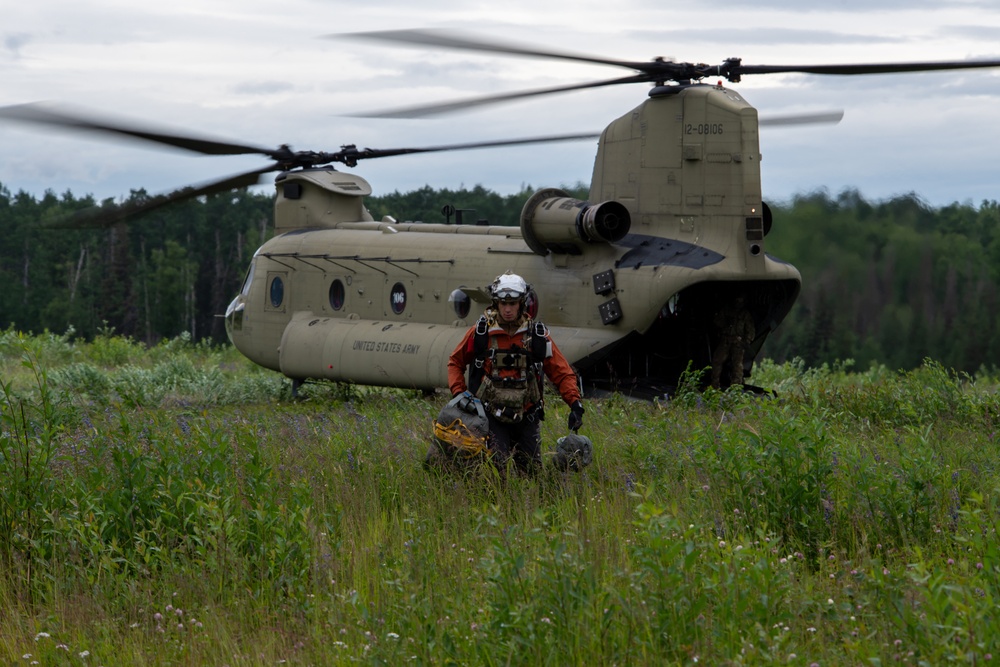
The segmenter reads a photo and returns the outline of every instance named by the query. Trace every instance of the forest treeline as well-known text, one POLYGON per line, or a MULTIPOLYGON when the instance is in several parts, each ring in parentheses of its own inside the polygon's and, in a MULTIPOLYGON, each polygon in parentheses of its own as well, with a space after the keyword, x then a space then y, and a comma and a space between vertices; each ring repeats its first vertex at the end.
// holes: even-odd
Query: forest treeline
POLYGON ((913 194, 876 202, 867 201, 856 191, 848 190, 835 197, 823 192, 797 197, 788 203, 772 207, 775 222, 766 242, 767 251, 798 266, 804 284, 798 303, 765 346, 765 354, 781 362, 798 356, 811 366, 852 359, 860 370, 878 362, 892 369, 914 369, 927 357, 953 369, 972 373, 995 369, 1000 359, 1000 317, 997 306, 1000 277, 1000 204, 994 200, 977 205, 955 203, 939 208, 929 207, 913 194))
MULTIPOLYGON (((819 191, 773 206, 774 226, 766 240, 767 252, 797 265, 803 276, 803 291, 789 316, 768 341, 763 354, 780 362, 798 357, 811 367, 851 359, 859 369, 878 362, 894 369, 913 369, 928 357, 950 368, 973 373, 983 367, 995 370, 1000 353, 1000 315, 996 309, 1000 282, 1000 205, 996 201, 931 208, 913 194, 872 203, 853 190, 835 196, 819 191)), ((241 191, 186 202, 156 211, 130 224, 104 229, 45 229, 44 222, 95 205, 93 198, 47 192, 40 199, 22 191, 14 194, 0 183, 0 327, 33 332, 72 332, 86 339, 107 330, 151 344, 186 332, 196 339, 226 340, 221 314, 238 291, 252 254, 272 234, 273 202, 271 195, 241 191)), ((399 220, 445 222, 445 205, 461 211, 465 223, 486 220, 495 224, 515 224, 531 189, 505 196, 478 186, 454 191, 429 188, 368 198, 365 203, 376 219, 389 214, 399 220)), ((144 200, 146 191, 133 191, 126 203, 144 200)), ((578 184, 570 193, 585 199, 586 187, 578 184)))

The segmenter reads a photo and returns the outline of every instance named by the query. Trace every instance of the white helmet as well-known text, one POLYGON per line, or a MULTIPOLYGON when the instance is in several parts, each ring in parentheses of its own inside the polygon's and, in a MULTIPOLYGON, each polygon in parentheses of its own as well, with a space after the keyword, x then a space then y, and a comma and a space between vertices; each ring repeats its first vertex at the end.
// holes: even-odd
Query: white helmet
POLYGON ((523 278, 509 271, 497 277, 490 287, 492 297, 496 300, 505 299, 505 300, 514 299, 520 300, 525 298, 530 288, 523 278))

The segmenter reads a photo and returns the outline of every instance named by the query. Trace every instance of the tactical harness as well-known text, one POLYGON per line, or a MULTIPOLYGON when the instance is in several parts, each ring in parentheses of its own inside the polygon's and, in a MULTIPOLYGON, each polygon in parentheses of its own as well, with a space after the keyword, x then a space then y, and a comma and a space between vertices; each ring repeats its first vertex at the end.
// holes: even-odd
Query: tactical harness
POLYGON ((474 362, 470 371, 469 390, 481 399, 490 415, 503 422, 516 423, 525 418, 540 421, 543 417, 544 360, 552 355, 551 343, 548 339, 544 323, 528 320, 521 347, 514 344, 507 350, 498 349, 496 338, 490 339, 488 321, 485 315, 477 322, 473 342, 474 362), (486 372, 488 360, 491 373, 486 372))

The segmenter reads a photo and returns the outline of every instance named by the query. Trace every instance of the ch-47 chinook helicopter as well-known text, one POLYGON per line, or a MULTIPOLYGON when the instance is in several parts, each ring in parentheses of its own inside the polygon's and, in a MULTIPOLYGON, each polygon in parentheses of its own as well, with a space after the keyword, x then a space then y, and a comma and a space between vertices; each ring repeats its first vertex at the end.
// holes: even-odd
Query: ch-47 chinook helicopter
POLYGON ((544 94, 630 83, 654 84, 640 104, 612 122, 600 133, 588 201, 575 199, 555 187, 538 191, 524 203, 519 226, 401 223, 390 217, 375 221, 363 203, 373 188, 360 176, 333 168, 334 163, 355 167, 360 160, 401 154, 585 138, 578 135, 432 147, 382 150, 346 146, 337 152, 299 152, 190 137, 99 121, 31 105, 0 109, 0 116, 90 131, 110 132, 213 155, 262 154, 274 161, 262 168, 168 194, 132 208, 99 211, 85 223, 106 225, 180 200, 257 184, 266 173, 277 172, 274 236, 256 251, 241 289, 224 314, 230 341, 249 359, 299 382, 317 379, 428 390, 447 385, 446 358, 490 299, 483 286, 508 269, 523 276, 537 289, 529 306, 546 325, 587 388, 623 391, 646 397, 670 392, 685 369, 701 370, 711 364, 719 311, 739 297, 753 320, 756 332, 744 358, 744 379, 765 340, 791 309, 802 283, 798 269, 766 252, 771 216, 762 198, 757 110, 720 80, 738 83, 743 75, 775 73, 850 75, 998 67, 1000 60, 834 65, 745 65, 736 57, 714 66, 667 61, 631 62, 473 40, 439 32, 413 30, 356 34, 351 37, 615 66, 635 71, 622 78, 407 108, 368 116, 413 117, 544 94))

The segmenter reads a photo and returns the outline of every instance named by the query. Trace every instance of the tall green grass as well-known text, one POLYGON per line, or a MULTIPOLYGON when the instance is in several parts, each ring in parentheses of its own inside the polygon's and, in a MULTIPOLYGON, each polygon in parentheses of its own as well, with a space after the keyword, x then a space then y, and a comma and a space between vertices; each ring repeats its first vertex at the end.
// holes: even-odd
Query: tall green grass
MULTIPOLYGON (((432 473, 420 465, 430 442, 431 422, 446 397, 368 388, 313 385, 293 402, 280 378, 249 366, 230 351, 170 340, 150 350, 110 334, 88 344, 63 336, 24 336, 0 334, 3 403, 0 430, 0 659, 15 664, 485 664, 726 664, 730 665, 991 664, 1000 649, 1000 550, 996 532, 1000 506, 997 435, 1000 407, 993 380, 956 375, 930 361, 909 374, 762 364, 756 380, 777 390, 776 398, 754 398, 734 392, 683 393, 670 403, 636 403, 619 397, 589 401, 584 431, 596 444, 595 463, 580 474, 547 470, 536 478, 498 475, 490 469, 432 473)), ((565 425, 566 408, 553 395, 542 435, 550 452, 565 425)))

